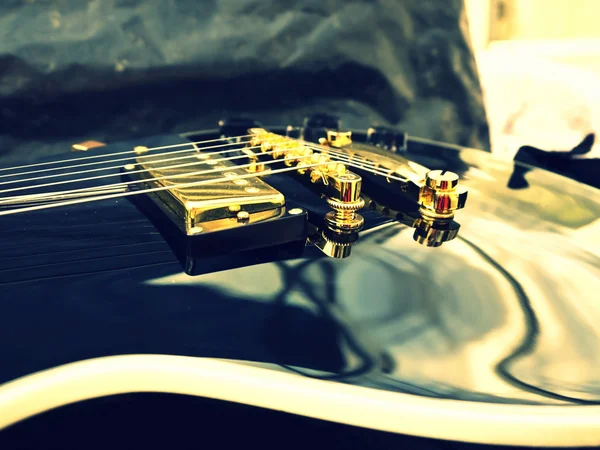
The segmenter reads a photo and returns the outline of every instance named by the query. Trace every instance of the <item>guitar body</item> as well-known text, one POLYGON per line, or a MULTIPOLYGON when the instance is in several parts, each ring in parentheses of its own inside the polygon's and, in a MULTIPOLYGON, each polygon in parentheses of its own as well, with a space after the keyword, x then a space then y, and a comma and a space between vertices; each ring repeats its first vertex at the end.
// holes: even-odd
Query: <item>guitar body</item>
MULTIPOLYGON (((600 445, 600 229, 600 197, 597 190, 542 170, 527 171, 514 189, 518 169, 483 152, 409 138, 406 157, 418 163, 456 172, 469 190, 469 204, 460 214, 460 236, 436 249, 415 244, 409 226, 364 215, 369 225, 346 259, 329 259, 310 246, 294 258, 257 259, 236 267, 191 276, 183 272, 181 257, 141 206, 130 198, 117 198, 0 217, 0 398, 11 380, 89 359, 100 378, 104 366, 135 373, 128 389, 107 387, 103 398, 65 407, 20 422, 0 433, 0 437, 41 435, 51 443, 55 431, 80 427, 95 431, 88 422, 106 420, 103 434, 127 420, 145 417, 151 427, 160 427, 159 415, 166 424, 198 422, 234 430, 232 421, 256 424, 260 418, 300 434, 318 429, 313 419, 344 435, 337 427, 384 433, 390 444, 404 436, 488 444, 540 446, 600 445), (196 399, 155 394, 107 395, 154 391, 143 379, 163 369, 174 378, 183 358, 197 374, 196 399)), ((111 145, 87 152, 118 152, 140 145, 151 147, 184 141, 180 136, 161 136, 111 145)), ((309 211, 319 209, 319 196, 298 196, 293 200, 309 211)), ((186 394, 184 375, 173 387, 163 392, 186 394)))

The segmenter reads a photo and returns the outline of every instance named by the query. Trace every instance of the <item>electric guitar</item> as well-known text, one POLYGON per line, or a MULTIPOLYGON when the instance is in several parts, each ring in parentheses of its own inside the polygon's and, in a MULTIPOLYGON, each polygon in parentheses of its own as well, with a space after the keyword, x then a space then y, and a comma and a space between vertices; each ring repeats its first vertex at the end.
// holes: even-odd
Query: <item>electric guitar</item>
POLYGON ((111 143, 84 141, 62 156, 0 168, 0 332, 3 363, 0 378, 0 436, 36 420, 35 415, 86 400, 136 392, 181 394, 274 411, 398 435, 487 444, 530 446, 600 445, 600 197, 596 189, 548 172, 500 161, 485 152, 412 137, 392 129, 345 130, 334 116, 316 115, 299 124, 271 127, 246 119, 224 119, 216 129, 111 143))

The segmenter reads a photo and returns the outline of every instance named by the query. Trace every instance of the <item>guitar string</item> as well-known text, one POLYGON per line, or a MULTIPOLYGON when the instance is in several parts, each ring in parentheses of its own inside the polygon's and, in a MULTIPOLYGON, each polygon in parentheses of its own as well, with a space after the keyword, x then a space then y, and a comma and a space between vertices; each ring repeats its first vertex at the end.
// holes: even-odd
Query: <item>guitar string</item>
MULTIPOLYGON (((36 202, 47 202, 65 198, 72 198, 103 194, 121 189, 121 192, 126 185, 141 183, 145 181, 151 181, 156 178, 150 178, 145 180, 139 180, 117 183, 110 185, 99 186, 63 191, 55 191, 47 193, 33 194, 20 196, 8 197, 0 200, 0 206, 3 205, 17 204, 25 202, 29 203, 36 202)), ((399 181, 406 181, 399 178, 389 175, 389 173, 375 171, 375 170, 342 160, 341 161, 350 167, 354 167, 379 175, 399 181)), ((185 173, 174 176, 168 176, 168 178, 183 177, 191 174, 185 173)), ((234 169, 241 166, 234 166, 229 169, 234 169)), ((339 161, 331 160, 330 163, 339 161)), ((256 176, 261 176, 266 174, 259 174, 256 176)), ((235 177, 231 177, 231 180, 235 180, 235 177)), ((282 161, 280 160, 274 160, 273 162, 282 161)), ((201 173, 207 173, 206 171, 201 173)))
POLYGON ((382 166, 378 163, 370 161, 361 156, 354 153, 345 153, 326 146, 322 146, 305 141, 299 140, 305 147, 338 157, 345 159, 344 163, 349 167, 353 167, 377 175, 385 177, 389 180, 399 181, 404 183, 409 180, 405 177, 399 176, 399 174, 393 169, 382 166), (356 158, 361 158, 362 160, 356 160, 356 158))
MULTIPOLYGON (((72 205, 107 199, 114 199, 142 193, 162 191, 184 187, 191 187, 211 183, 215 183, 240 179, 259 177, 264 173, 252 173, 250 174, 238 175, 235 177, 225 177, 177 184, 155 188, 143 189, 136 191, 106 195, 98 195, 81 199, 62 201, 41 205, 23 207, 0 211, 0 216, 8 215, 39 210, 56 207, 72 205)), ((160 179, 173 178, 226 171, 233 169, 230 167, 222 168, 169 176, 156 177, 155 180, 160 179)), ((288 161, 294 161, 312 157, 312 155, 297 157, 297 156, 281 159, 276 159, 264 163, 265 165, 288 161)), ((321 166, 326 166, 335 161, 327 161, 325 162, 304 165, 300 167, 306 169, 321 166)), ((284 169, 276 169, 269 172, 271 174, 281 173, 300 169, 295 166, 284 169)), ((137 184, 152 181, 152 179, 146 180, 136 180, 122 184, 137 184)), ((238 168, 251 167, 254 163, 236 166, 238 168)))
MULTIPOLYGON (((170 152, 165 152, 154 155, 147 155, 135 156, 124 158, 118 158, 113 160, 98 162, 64 166, 59 169, 55 168, 4 175, 6 177, 52 171, 63 170, 70 168, 81 167, 93 165, 104 164, 121 161, 126 161, 138 158, 155 158, 164 155, 172 155, 184 153, 195 153, 187 157, 174 158, 152 161, 154 163, 165 162, 196 157, 198 152, 196 148, 188 149, 170 152)), ((34 177, 1 182, 0 185, 14 184, 34 181, 42 179, 71 176, 77 174, 84 174, 92 172, 104 171, 122 168, 122 165, 77 171, 34 177)), ((305 141, 297 141, 310 148, 324 152, 328 152, 342 156, 349 156, 353 159, 353 156, 339 152, 336 152, 330 148, 326 147, 319 147, 305 141)), ((235 142, 201 148, 204 150, 248 143, 249 141, 235 142)), ((209 156, 220 154, 230 153, 239 151, 239 147, 231 150, 206 153, 202 153, 209 156)), ((368 161, 362 162, 376 167, 379 165, 368 161)), ((258 148, 257 146, 252 146, 251 149, 258 148)), ((9 192, 6 190, 0 190, 0 192, 9 192)))
POLYGON ((63 191, 53 192, 41 194, 33 194, 29 196, 10 197, 0 199, 0 207, 13 204, 19 204, 27 202, 27 204, 36 203, 46 203, 63 199, 83 197, 87 197, 104 194, 112 192, 123 192, 124 188, 120 187, 115 188, 105 189, 99 190, 101 189, 90 188, 89 190, 77 192, 63 191))
MULTIPOLYGON (((390 173, 380 170, 375 164, 368 162, 361 164, 352 161, 353 157, 339 152, 331 151, 328 149, 315 148, 323 153, 330 154, 342 159, 336 162, 343 162, 350 166, 369 171, 375 174, 402 180, 392 176, 390 173)), ((15 188, 0 190, 0 193, 12 192, 79 182, 88 181, 113 177, 120 176, 120 172, 114 174, 102 175, 48 183, 37 184, 15 188)), ((161 169, 172 169, 193 166, 203 164, 214 164, 225 161, 247 158, 246 154, 232 157, 201 161, 196 161, 192 163, 180 164, 162 167, 161 169)), ((64 194, 78 192, 86 192, 93 189, 106 189, 110 187, 118 186, 123 184, 111 184, 103 186, 91 187, 46 193, 45 196, 64 194)), ((40 198, 45 195, 43 194, 32 194, 20 196, 11 196, 0 199, 0 203, 13 203, 16 201, 29 198, 40 198)), ((195 157, 199 155, 192 155, 193 156, 175 158, 156 161, 152 162, 164 162, 195 157)), ((149 172, 154 169, 141 169, 139 170, 129 171, 130 174, 149 172)), ((214 152, 206 155, 222 154, 241 150, 236 149, 218 152, 214 152)), ((262 152, 263 155, 276 153, 278 150, 262 152)), ((249 149, 258 148, 258 146, 244 147, 249 149)), ((112 168, 120 168, 123 166, 116 166, 112 168)), ((184 173, 179 176, 185 176, 184 173)))
MULTIPOLYGON (((0 190, 0 193, 4 193, 30 189, 38 187, 44 187, 61 184, 72 183, 83 181, 88 181, 94 179, 102 179, 120 175, 116 174, 101 175, 94 177, 86 177, 70 180, 66 180, 49 183, 37 184, 5 189, 0 190)), ((152 163, 161 163, 194 158, 198 159, 198 155, 206 155, 207 157, 241 151, 241 148, 237 148, 223 151, 206 153, 199 153, 196 149, 183 151, 186 152, 192 152, 195 154, 187 156, 148 161, 152 163)), ((68 173, 49 176, 36 177, 18 181, 20 183, 42 179, 61 177, 65 177, 77 174, 83 174, 100 171, 113 170, 122 168, 125 165, 121 164, 120 165, 112 166, 104 168, 72 172, 68 173)), ((186 165, 163 167, 166 168, 173 168, 182 167, 186 165)), ((241 147, 244 148, 259 148, 256 146, 252 147, 241 147)), ((237 158, 243 158, 248 156, 244 155, 237 158)), ((212 161, 222 161, 221 159, 217 159, 212 161)), ((9 183, 16 183, 17 181, 8 182, 9 183)), ((197 164, 195 162, 188 165, 197 164)), ((7 184, 6 182, 0 185, 7 184)), ((207 162, 209 160, 201 162, 207 162)))
MULTIPOLYGON (((357 160, 356 163, 365 165, 370 167, 375 170, 378 170, 380 175, 390 176, 390 178, 400 181, 406 181, 405 179, 399 178, 392 175, 395 173, 394 169, 387 168, 378 163, 370 161, 366 159, 360 155, 351 152, 349 153, 345 153, 341 151, 330 147, 322 146, 305 141, 299 141, 305 146, 313 150, 317 150, 324 153, 328 153, 336 156, 349 158, 351 161, 356 158, 360 158, 363 160, 357 160)), ((362 168, 361 166, 356 168, 362 168)))
MULTIPOLYGON (((54 164, 58 164, 68 162, 86 160, 103 158, 127 154, 138 153, 134 150, 127 150, 129 151, 89 156, 48 162, 31 164, 6 168, 0 168, 0 172, 5 171, 27 168, 32 167, 36 167, 54 164)), ((250 134, 224 138, 223 137, 215 139, 201 141, 180 143, 171 145, 152 147, 144 151, 152 151, 175 148, 185 146, 202 144, 220 141, 224 139, 239 139, 253 136, 250 134)))
MULTIPOLYGON (((103 200, 116 199, 137 195, 187 187, 195 187, 206 184, 217 183, 231 181, 232 177, 222 177, 205 180, 202 180, 152 188, 142 189, 135 191, 130 191, 123 193, 103 195, 87 198, 57 202, 47 205, 42 205, 4 210, 0 210, 0 216, 12 215, 22 213, 80 204, 103 200)), ((298 170, 297 166, 273 170, 269 173, 275 174, 298 170)), ((316 163, 303 166, 303 168, 310 168, 324 166, 332 163, 330 162, 316 163)), ((248 174, 240 175, 235 179, 242 179, 258 177, 261 174, 250 173, 248 174)), ((264 163, 267 164, 279 162, 282 160, 275 160, 264 163)), ((226 170, 230 168, 216 169, 219 171, 226 170)), ((290 158, 293 160, 298 158, 290 158)))
MULTIPOLYGON (((66 184, 103 179, 121 176, 121 173, 116 173, 112 174, 79 178, 72 180, 66 180, 48 183, 37 184, 15 188, 0 190, 0 193, 14 192, 16 191, 29 190, 35 188, 47 187, 66 184)), ((197 161, 190 163, 179 164, 160 167, 161 170, 172 169, 208 164, 216 164, 221 162, 247 158, 247 155, 237 155, 237 156, 197 161)), ((157 169, 141 169, 129 171, 126 173, 131 174, 150 172, 157 169)), ((75 189, 61 192, 79 192, 90 189, 86 187, 87 188, 75 189)), ((115 183, 102 186, 105 188, 122 185, 123 183, 115 183)), ((278 152, 278 150, 271 150, 262 154, 272 154, 278 152)), ((189 175, 185 173, 171 177, 183 177, 189 175)), ((20 199, 32 196, 36 196, 39 194, 32 194, 29 196, 21 196, 20 199)), ((231 166, 232 171, 236 166, 231 166)), ((7 197, 9 198, 18 198, 20 197, 7 197)), ((234 151, 240 151, 239 148, 234 151)), ((118 169, 123 166, 117 166, 118 169)), ((197 155, 192 156, 197 158, 197 155)))
MULTIPOLYGON (((401 178, 394 176, 395 170, 393 169, 387 168, 378 163, 370 161, 358 154, 352 151, 346 152, 339 150, 334 150, 338 147, 332 147, 303 140, 304 139, 288 138, 306 147, 323 153, 335 155, 342 157, 349 158, 350 161, 358 157, 357 165, 358 163, 370 166, 373 170, 378 170, 377 174, 382 175, 394 180, 406 182, 407 178, 401 178)), ((366 168, 355 166, 353 167, 364 169, 362 170, 367 170, 366 168)))
MULTIPOLYGON (((104 164, 120 161, 124 161, 137 158, 151 158, 161 156, 162 154, 152 155, 140 155, 134 149, 129 151, 89 156, 49 162, 6 168, 0 168, 0 171, 14 170, 14 169, 39 166, 75 161, 103 158, 125 154, 131 154, 136 153, 136 155, 131 157, 110 159, 106 161, 101 161, 90 163, 79 164, 55 167, 44 169, 29 171, 0 175, 0 178, 5 178, 31 174, 62 170, 73 168, 104 164)), ((207 149, 223 147, 233 145, 237 145, 248 142, 248 140, 244 142, 240 139, 255 136, 251 134, 232 137, 224 137, 208 140, 192 142, 185 142, 171 145, 148 148, 145 152, 154 151, 161 149, 168 149, 186 146, 194 146, 198 144, 216 142, 226 140, 238 140, 236 141, 202 148, 207 149)), ((312 145, 313 148, 322 150, 330 148, 292 138, 288 138, 297 142, 301 142, 307 145, 312 145)), ((187 152, 195 152, 196 148, 172 152, 163 152, 163 154, 170 154, 170 155, 187 152)), ((30 178, 25 180, 16 180, 5 182, 0 182, 2 184, 16 183, 26 181, 31 181, 30 178)), ((93 169, 97 171, 102 169, 93 169)), ((59 174, 58 176, 63 176, 63 174, 59 174)), ((70 174, 64 174, 65 176, 70 174)))
MULTIPOLYGON (((72 165, 34 171, 21 172, 14 174, 0 175, 0 178, 36 173, 61 170, 78 167, 102 164, 113 162, 139 158, 154 158, 162 155, 138 155, 125 158, 120 158, 97 162, 92 163, 72 165)), ((0 182, 0 185, 28 182, 46 178, 63 177, 91 172, 110 170, 119 168, 121 166, 110 166, 101 168, 64 173, 36 177, 0 182)), ((147 150, 148 151, 166 148, 170 148, 193 145, 197 143, 201 143, 221 141, 226 138, 217 139, 177 144, 159 147, 154 147, 147 150)), ((233 137, 229 139, 237 139, 239 142, 233 142, 207 147, 203 147, 203 149, 217 148, 246 143, 241 141, 241 137, 253 136, 251 135, 242 135, 244 136, 233 137)), ((333 152, 330 147, 318 146, 314 144, 290 138, 295 141, 311 147, 316 150, 333 152)), ((163 152, 163 154, 167 154, 171 156, 174 154, 195 152, 197 149, 193 148, 174 152, 163 152)), ((97 155, 92 157, 80 158, 73 159, 78 161, 84 159, 94 158, 97 156, 108 156, 106 155, 97 155)), ((139 153, 134 150, 124 153, 139 153)), ((375 168, 379 164, 372 164, 368 162, 375 168)), ((215 152, 210 154, 224 153, 226 152, 215 152)), ((156 161, 161 162, 168 160, 156 161)), ((230 151, 238 151, 236 149, 230 151)))
MULTIPOLYGON (((6 205, 22 203, 26 201, 29 204, 33 202, 52 201, 63 198, 69 198, 105 194, 109 191, 113 191, 131 184, 137 184, 158 179, 185 177, 190 175, 190 173, 151 178, 144 180, 136 180, 108 185, 85 188, 63 191, 55 191, 47 193, 25 195, 21 196, 9 197, 0 200, 0 205, 6 205), (100 190, 103 192, 98 192, 100 190)), ((389 174, 385 173, 379 173, 368 168, 362 167, 356 164, 343 161, 346 165, 355 167, 390 178, 389 174)), ((232 166, 234 167, 218 169, 221 171, 232 170, 239 166, 232 166)), ((215 172, 217 170, 201 171, 200 174, 215 172)), ((268 164, 275 163, 282 160, 275 159, 268 164)), ((324 164, 330 164, 337 161, 333 160, 324 164)), ((291 157, 287 160, 299 159, 291 157)), ((390 177, 402 181, 404 180, 394 177, 390 177)), ((231 180, 235 180, 235 177, 230 177, 231 180)), ((257 174, 257 176, 261 176, 265 174, 257 174)), ((193 174, 198 174, 198 172, 193 172, 193 174)))
MULTIPOLYGON (((113 159, 106 161, 87 163, 63 166, 56 168, 52 168, 30 171, 15 173, 17 174, 0 175, 0 178, 5 178, 20 175, 27 175, 48 172, 80 167, 85 167, 102 164, 107 164, 122 161, 126 161, 138 158, 155 158, 164 155, 170 155, 193 152, 197 154, 198 148, 194 147, 195 143, 189 143, 185 145, 191 145, 193 148, 183 150, 164 152, 152 155, 140 155, 139 153, 135 156, 113 159)), ((241 141, 205 147, 202 147, 202 150, 219 148, 246 143, 250 141, 241 141)), ((0 185, 28 181, 28 179, 23 179, 1 182, 0 185)), ((73 172, 70 173, 40 177, 41 178, 56 176, 66 176, 72 174, 73 172)), ((108 170, 109 168, 90 169, 90 171, 104 170, 108 170)), ((83 174, 86 171, 82 171, 83 174)))

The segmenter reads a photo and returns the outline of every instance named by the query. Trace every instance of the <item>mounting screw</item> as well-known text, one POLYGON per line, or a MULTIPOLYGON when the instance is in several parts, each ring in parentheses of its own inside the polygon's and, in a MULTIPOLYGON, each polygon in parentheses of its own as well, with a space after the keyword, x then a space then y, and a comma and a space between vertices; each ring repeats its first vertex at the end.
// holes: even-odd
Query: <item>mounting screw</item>
POLYGON ((135 165, 133 164, 128 164, 124 166, 124 169, 127 170, 131 170, 135 169, 135 165))
POLYGON ((301 208, 293 208, 288 211, 288 213, 291 215, 298 215, 303 213, 305 211, 301 208))
POLYGON ((237 213, 237 219, 238 223, 245 223, 249 221, 249 213, 246 211, 241 211, 237 213))

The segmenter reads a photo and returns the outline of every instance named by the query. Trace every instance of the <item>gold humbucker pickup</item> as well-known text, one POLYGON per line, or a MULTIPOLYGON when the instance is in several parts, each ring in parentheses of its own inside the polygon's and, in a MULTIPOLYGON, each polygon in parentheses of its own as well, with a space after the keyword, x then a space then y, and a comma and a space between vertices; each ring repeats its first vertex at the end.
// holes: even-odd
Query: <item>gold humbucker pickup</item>
POLYGON ((191 236, 206 232, 215 231, 265 220, 281 215, 285 206, 285 198, 281 193, 257 177, 239 178, 248 173, 229 161, 211 158, 209 154, 197 152, 198 164, 178 164, 172 161, 162 162, 149 156, 141 156, 136 159, 137 164, 125 167, 125 173, 130 178, 144 180, 147 188, 173 187, 172 188, 149 193, 150 198, 173 220, 182 231, 191 236), (190 187, 189 183, 200 183, 190 187), (188 186, 177 186, 188 183, 188 186))

